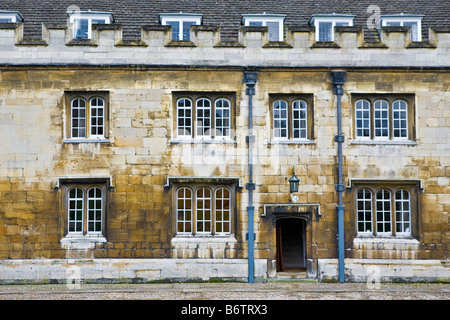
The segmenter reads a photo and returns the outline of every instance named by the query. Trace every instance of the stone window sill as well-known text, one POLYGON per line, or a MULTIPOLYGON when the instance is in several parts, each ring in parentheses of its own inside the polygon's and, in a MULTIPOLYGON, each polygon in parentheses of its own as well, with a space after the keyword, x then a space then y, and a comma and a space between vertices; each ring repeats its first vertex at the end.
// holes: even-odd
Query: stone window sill
POLYGON ((173 139, 168 142, 171 144, 237 144, 237 141, 229 139, 223 139, 215 138, 217 139, 212 138, 208 139, 193 139, 187 138, 185 139, 173 139))
POLYGON ((406 145, 415 146, 419 144, 415 141, 409 140, 364 140, 360 139, 362 140, 354 140, 349 143, 352 145, 406 145))
POLYGON ((92 249, 95 247, 96 243, 103 243, 107 242, 106 238, 101 235, 102 234, 96 234, 94 235, 67 235, 60 241, 64 248, 69 249, 92 249))
POLYGON ((404 235, 406 236, 380 236, 366 235, 368 236, 362 235, 358 235, 354 240, 353 242, 356 243, 399 243, 406 244, 404 243, 413 244, 419 244, 419 241, 410 236, 404 235))
POLYGON ((237 241, 234 235, 203 235, 205 236, 199 235, 194 236, 192 235, 177 235, 172 238, 171 242, 174 243, 200 243, 221 242, 237 242, 237 241))
POLYGON ((88 143, 110 143, 110 140, 105 138, 69 138, 63 140, 63 144, 69 144, 88 143))
POLYGON ((268 142, 268 144, 273 145, 281 145, 296 144, 300 145, 304 144, 308 144, 312 145, 317 143, 316 142, 311 140, 306 140, 308 139, 300 140, 292 139, 290 140, 272 140, 268 142))

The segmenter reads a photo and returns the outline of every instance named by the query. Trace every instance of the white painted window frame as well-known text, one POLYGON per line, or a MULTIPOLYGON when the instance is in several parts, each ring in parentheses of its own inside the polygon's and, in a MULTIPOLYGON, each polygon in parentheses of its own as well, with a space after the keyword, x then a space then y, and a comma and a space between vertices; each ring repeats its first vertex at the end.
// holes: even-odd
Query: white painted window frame
POLYGON ((187 22, 194 22, 195 25, 201 25, 202 23, 202 19, 203 15, 199 14, 176 13, 175 13, 171 13, 173 14, 160 14, 160 19, 161 25, 168 25, 169 22, 178 22, 179 24, 179 30, 178 41, 184 41, 187 39, 184 39, 183 34, 183 24, 187 22))
POLYGON ((422 28, 421 21, 423 17, 423 15, 412 15, 400 14, 398 15, 383 15, 379 17, 378 24, 378 26, 381 21, 381 26, 383 27, 387 26, 388 23, 400 23, 400 26, 404 26, 404 23, 407 22, 413 23, 417 23, 417 39, 413 39, 412 29, 410 35, 411 42, 421 42, 422 40, 422 28))
POLYGON ((216 235, 231 235, 231 229, 232 225, 231 224, 232 209, 231 196, 232 198, 231 192, 228 188, 224 187, 217 187, 214 192, 214 202, 215 210, 214 214, 215 218, 214 230, 216 235), (228 209, 224 209, 224 203, 228 202, 228 209), (218 223, 219 225, 220 223, 222 231, 218 231, 217 230, 218 223), (217 203, 220 202, 222 207, 221 209, 218 209, 217 203), (222 197, 218 197, 218 193, 222 189, 222 197), (218 219, 218 213, 221 213, 223 219, 218 219), (225 225, 228 225, 228 231, 223 231, 225 229, 225 225), (224 196, 225 191, 228 192, 228 197, 224 196), (224 218, 226 213, 228 213, 228 219, 224 218))
POLYGON ((371 140, 371 111, 372 107, 370 101, 369 101, 365 99, 358 99, 355 103, 355 136, 357 139, 364 140, 371 140), (369 132, 368 136, 364 135, 364 130, 365 132, 366 128, 364 124, 365 120, 369 122, 369 126, 368 128, 369 132), (359 127, 357 123, 359 119, 360 120, 362 121, 362 127, 359 127), (357 113, 362 111, 362 117, 358 117, 357 113), (358 135, 358 130, 362 130, 362 135, 358 135), (368 113, 368 118, 364 117, 364 113, 368 113), (366 109, 366 104, 368 105, 368 109, 366 109))
POLYGON ((411 235, 411 197, 410 192, 404 189, 400 189, 395 191, 394 198, 394 213, 396 216, 395 230, 396 234, 401 235, 411 235), (397 204, 400 204, 400 210, 397 210, 397 204), (402 231, 398 231, 397 228, 399 225, 402 231), (397 197, 397 192, 400 192, 401 196, 397 197), (397 219, 397 215, 401 215, 401 219, 397 219), (404 196, 404 192, 406 192, 407 197, 404 196), (404 207, 407 202, 407 209, 404 207), (404 218, 408 216, 408 219, 404 218))
POLYGON ((392 207, 392 195, 390 190, 384 189, 380 189, 376 191, 374 199, 375 203, 375 210, 374 214, 377 216, 376 223, 376 231, 377 235, 392 235, 392 230, 393 226, 392 211, 396 209, 392 207), (385 209, 385 204, 388 204, 389 210, 385 209), (381 204, 382 208, 378 209, 378 204, 381 204), (385 230, 388 228, 385 226, 389 226, 390 230, 385 230), (381 215, 382 219, 377 218, 381 215), (385 197, 386 194, 389 197, 385 197), (381 196, 379 199, 379 194, 381 196))
POLYGON ((276 140, 288 140, 289 138, 289 107, 288 102, 282 99, 278 99, 273 102, 272 106, 273 118, 273 139, 276 140), (281 102, 285 107, 285 112, 286 116, 282 118, 281 112, 283 111, 281 108, 281 102), (280 108, 275 109, 275 105, 278 103, 280 107, 280 108), (282 136, 281 132, 285 129, 286 134, 282 136), (284 121, 285 125, 283 128, 281 125, 284 121), (276 111, 280 114, 276 117, 276 111))
POLYGON ((373 125, 374 129, 373 134, 373 139, 376 140, 389 140, 390 138, 390 124, 391 122, 389 108, 390 110, 389 102, 383 99, 378 99, 374 101, 373 106, 373 125), (382 133, 384 131, 382 130, 387 130, 387 136, 382 135, 384 134, 378 135, 376 133, 377 130, 381 130, 382 133), (383 127, 383 121, 387 121, 387 127, 383 127), (380 128, 376 126, 377 121, 381 122, 380 128), (386 112, 386 117, 381 116, 383 115, 381 114, 386 112), (378 117, 377 113, 381 113, 378 117))
POLYGON ((180 138, 187 138, 191 139, 193 134, 193 127, 194 129, 193 122, 194 118, 193 113, 195 109, 193 105, 193 101, 192 100, 188 98, 183 97, 178 99, 177 98, 176 104, 177 102, 176 117, 177 137, 180 138), (178 120, 182 119, 183 121, 183 126, 179 126, 178 120), (183 116, 181 117, 180 118, 179 113, 182 109, 183 111, 183 116), (186 124, 187 119, 188 120, 190 121, 190 125, 188 127, 186 124), (186 115, 186 111, 190 111, 190 117, 186 115), (190 105, 188 106, 186 105, 186 101, 188 101, 190 105), (181 106, 180 103, 182 100, 183 100, 183 102, 181 106), (180 130, 182 130, 182 133, 180 133, 180 130))
POLYGON ((392 139, 395 140, 408 140, 409 138, 409 132, 408 126, 409 128, 408 117, 409 107, 408 102, 402 99, 398 99, 392 102, 392 121, 393 135, 392 139), (395 132, 399 130, 406 130, 406 136, 403 136, 395 137, 395 132), (406 125, 405 126, 405 127, 400 126, 396 127, 395 124, 398 122, 402 122, 400 121, 404 120, 406 125), (402 113, 405 113, 406 115, 405 119, 401 118, 402 117, 398 118, 395 116, 402 113), (400 103, 399 108, 402 108, 400 109, 395 109, 395 107, 396 103, 400 103))
POLYGON ((84 215, 85 207, 85 190, 77 186, 68 189, 68 198, 67 217, 68 221, 67 226, 67 234, 75 234, 82 235, 84 232, 84 221, 85 213, 84 215), (76 217, 78 214, 77 212, 81 210, 81 220, 77 219, 76 217), (77 230, 76 224, 81 223, 81 230, 77 230), (70 208, 72 203, 75 203, 76 208, 74 209, 70 208), (71 231, 71 223, 75 224, 74 228, 76 229, 71 231), (81 197, 77 197, 78 190, 81 190, 81 197), (70 219, 71 214, 75 214, 75 219, 70 219), (75 197, 71 196, 72 191, 75 191, 75 197), (81 203, 81 208, 78 208, 78 203, 82 202, 81 203))
POLYGON ((186 186, 180 186, 175 190, 176 204, 176 234, 180 236, 206 237, 211 236, 230 236, 232 233, 232 215, 234 208, 233 202, 234 200, 234 196, 232 188, 222 185, 210 185, 186 186), (229 207, 230 208, 217 210, 217 201, 228 201, 229 207), (217 232, 217 223, 223 224, 228 224, 229 231, 225 232, 217 232), (225 219, 217 220, 217 213, 219 212, 223 213, 228 212, 229 219, 225 219), (228 197, 217 197, 218 191, 221 190, 228 190, 228 197), (199 219, 198 215, 200 211, 204 213, 202 214, 209 213, 210 215, 209 219, 199 219), (187 197, 185 191, 183 191, 183 198, 178 197, 181 190, 190 190, 190 197, 187 197), (204 193, 207 189, 209 192, 209 196, 204 195, 201 198, 198 193, 201 189, 204 193), (210 230, 205 230, 206 223, 210 223, 210 230), (190 201, 191 205, 188 209, 186 206, 186 200, 190 201), (184 228, 181 232, 178 228, 180 222, 184 228), (198 224, 201 223, 203 228, 201 232, 198 229, 198 224), (183 203, 183 208, 178 207, 180 199, 183 203), (199 200, 203 204, 202 208, 197 207, 199 200), (186 224, 190 224, 190 231, 186 231, 186 224), (187 219, 187 214, 190 214, 190 220, 187 219), (209 201, 209 207, 207 207, 206 201, 209 201), (181 212, 183 219, 179 219, 181 212))
POLYGON ((299 140, 308 140, 308 103, 304 100, 298 99, 292 102, 292 139, 299 140), (299 137, 296 139, 295 135, 296 130, 299 134, 299 137), (298 128, 295 128, 295 122, 298 122, 298 128), (295 117, 295 112, 298 112, 298 117, 295 117), (304 112, 304 116, 302 118, 302 111, 304 112), (301 124, 304 123, 304 126, 301 124), (304 135, 304 137, 301 136, 304 135))
POLYGON ((356 215, 357 233, 359 234, 372 235, 374 231, 373 228, 373 213, 372 211, 373 207, 372 190, 365 188, 361 188, 363 189, 358 190, 356 198, 356 215), (364 230, 362 231, 359 230, 359 223, 362 223, 364 226, 364 230), (359 203, 363 203, 363 208, 361 211, 359 208, 359 203), (370 230, 366 230, 366 225, 370 222, 370 230), (370 203, 370 208, 366 210, 366 203, 370 203), (359 214, 363 214, 363 219, 359 220, 359 214), (370 219, 366 219, 366 214, 370 214, 370 219), (363 196, 359 197, 359 192, 363 192, 363 196), (368 197, 366 197, 366 192, 368 192, 368 197))
POLYGON ((92 39, 92 27, 93 21, 103 20, 106 24, 110 24, 113 22, 113 18, 112 13, 105 12, 83 11, 73 12, 69 13, 69 22, 73 27, 73 39, 82 39, 77 37, 77 31, 80 20, 88 20, 88 35, 87 39, 92 39))
POLYGON ((403 188, 394 189, 386 188, 381 188, 373 189, 369 187, 363 187, 356 192, 356 230, 358 235, 380 237, 392 236, 394 231, 396 236, 411 236, 412 224, 411 192, 403 188), (371 230, 367 231, 367 230, 362 231, 358 229, 358 224, 362 223, 366 224, 370 222, 371 230), (378 203, 384 204, 385 202, 389 203, 389 210, 378 210, 378 203), (378 192, 386 192, 389 194, 389 198, 382 197, 382 199, 378 199, 378 192), (359 197, 359 192, 369 192, 369 196, 359 197), (359 213, 364 214, 364 219, 359 221, 358 217, 359 213), (389 212, 389 220, 384 220, 384 214, 389 212), (366 213, 370 213, 370 220, 365 220, 366 213), (359 210, 358 206, 360 202, 364 205, 363 209, 359 210), (383 219, 379 221, 378 217, 379 213, 383 214, 383 219), (390 231, 385 231, 385 227, 388 223, 390 227, 390 231), (397 203, 401 203, 401 209, 397 211, 397 203), (370 204, 370 209, 366 209, 366 202, 370 204), (402 192, 401 197, 397 197, 397 192, 402 192), (397 231, 397 226, 401 226, 402 231, 397 231), (407 197, 404 197, 403 191, 407 193, 407 197), (401 219, 396 219, 399 214, 401 215, 401 219), (381 224, 383 226, 382 231, 379 229, 381 224), (409 227, 405 232, 405 225, 409 227), (405 209, 405 203, 407 203, 407 209, 405 209), (393 219, 395 214, 395 224, 393 219), (408 220, 404 218, 408 216, 408 220))
POLYGON ((231 98, 213 94, 214 95, 202 95, 194 97, 181 96, 176 99, 176 113, 175 128, 177 139, 183 141, 187 140, 210 141, 231 141, 233 113, 233 103, 231 98), (224 116, 218 117, 216 112, 217 110, 228 111, 228 116, 224 116), (200 101, 209 101, 209 107, 199 106, 200 101), (184 102, 180 105, 181 100, 189 101, 190 106, 186 107, 184 102), (217 120, 222 120, 222 126, 217 126, 218 122, 217 120), (190 117, 186 116, 186 111, 190 110, 190 117), (183 120, 183 125, 179 126, 179 120, 183 120), (209 116, 205 116, 205 111, 209 111, 209 116), (190 121, 190 126, 186 126, 186 121, 190 121), (183 111, 183 116, 180 118, 180 111, 183 111), (209 126, 205 124, 205 120, 209 121, 209 126), (228 122, 226 126, 223 124, 225 120, 228 122))
POLYGON ((92 236, 90 235, 101 236, 103 233, 104 224, 105 216, 105 197, 104 190, 101 186, 93 185, 72 185, 67 191, 67 235, 92 236), (98 221, 97 219, 89 219, 89 214, 91 209, 89 207, 89 200, 101 200, 100 207, 95 206, 95 210, 100 210, 101 216, 100 222, 101 224, 100 231, 89 231, 89 222, 93 221, 94 223, 98 221), (71 221, 70 216, 73 210, 69 208, 72 202, 81 202, 81 209, 76 208, 74 213, 76 216, 76 211, 82 210, 81 211, 82 216, 80 220, 75 219, 71 221), (93 197, 95 198, 90 197, 89 192, 94 189, 98 189, 101 193, 101 198, 93 197), (70 231, 70 226, 71 222, 77 223, 81 223, 81 230, 70 231), (81 190, 81 197, 71 197, 71 192, 74 190, 81 190))
POLYGON ((19 11, 0 11, 0 20, 10 20, 8 21, 4 21, 1 23, 16 23, 23 22, 23 18, 19 11))
POLYGON ((206 98, 200 98, 196 100, 195 110, 196 114, 196 136, 202 138, 211 138, 212 116, 213 108, 211 99, 206 98), (209 125, 207 123, 208 121, 209 125))
MULTIPOLYGON (((71 115, 70 124, 70 138, 77 139, 105 139, 106 123, 106 102, 104 98, 94 95, 88 99, 82 98, 84 97, 74 96, 70 101, 70 111, 71 115), (102 125, 96 125, 97 130, 102 127, 103 134, 92 134, 93 123, 92 119, 94 117, 92 113, 93 108, 92 105, 92 101, 95 99, 99 99, 103 101, 103 104, 101 108, 103 111, 102 117, 103 121, 102 125), (84 126, 83 127, 78 124, 78 127, 74 127, 73 124, 74 119, 73 114, 74 107, 73 105, 75 100, 84 101, 84 126), (84 129, 84 136, 73 136, 73 129, 77 129, 79 131, 84 129)), ((94 106, 95 109, 101 109, 97 106, 94 106)), ((77 119, 79 120, 83 118, 79 116, 77 119)), ((95 117, 98 119, 101 117, 97 116, 95 117)), ((78 107, 79 111, 82 108, 78 107)))
POLYGON ((279 27, 278 34, 278 40, 276 41, 284 41, 284 25, 285 15, 265 14, 247 14, 242 16, 242 18, 244 26, 249 26, 251 22, 263 23, 262 24, 262 26, 267 26, 268 21, 269 22, 278 23, 279 27))
POLYGON ((220 98, 215 101, 214 117, 215 125, 214 124, 215 136, 217 138, 230 138, 231 124, 231 103, 228 99, 224 98, 220 98), (218 125, 218 120, 222 121, 222 125, 218 125), (221 115, 222 116, 218 117, 218 111, 221 111, 221 115), (227 121, 227 125, 223 124, 227 121), (226 112, 229 115, 225 115, 226 112))
POLYGON ((100 97, 94 97, 89 100, 89 111, 90 115, 89 124, 89 130, 90 138, 97 138, 104 139, 105 137, 105 119, 106 103, 104 99, 100 97), (94 105, 93 100, 102 101, 102 104, 94 105), (98 120, 102 119, 102 125, 98 124, 98 120), (101 117, 98 113, 99 110, 102 110, 102 114, 101 117), (93 113, 94 110, 97 110, 97 114, 95 116, 93 113), (102 134, 98 134, 98 132, 101 127, 102 134), (93 134, 93 131, 97 131, 97 134, 93 134), (95 118, 97 120, 95 125, 94 122, 93 124, 95 118))
POLYGON ((353 21, 355 17, 354 15, 334 14, 321 14, 319 15, 313 15, 310 19, 310 24, 312 24, 315 28, 315 41, 319 43, 319 24, 322 22, 327 22, 332 23, 331 36, 331 41, 325 41, 328 42, 334 42, 335 40, 335 36, 334 29, 337 23, 347 23, 349 27, 350 26, 353 26, 353 21))

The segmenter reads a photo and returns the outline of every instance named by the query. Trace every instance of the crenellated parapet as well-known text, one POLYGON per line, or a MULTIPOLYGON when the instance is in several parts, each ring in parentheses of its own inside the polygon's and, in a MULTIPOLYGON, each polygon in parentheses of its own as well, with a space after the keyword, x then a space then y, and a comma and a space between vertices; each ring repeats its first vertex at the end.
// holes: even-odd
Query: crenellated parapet
POLYGON ((122 64, 143 65, 239 66, 244 65, 284 67, 334 67, 338 66, 363 67, 448 67, 450 59, 450 28, 429 28, 427 40, 419 42, 411 42, 409 35, 409 27, 386 27, 370 30, 352 26, 334 27, 335 36, 332 42, 315 42, 315 28, 309 25, 286 27, 284 41, 276 42, 269 41, 268 27, 256 26, 241 26, 236 41, 222 41, 220 37, 220 27, 213 25, 192 25, 190 40, 184 41, 173 41, 171 35, 171 27, 162 25, 144 26, 141 30, 141 38, 133 40, 122 37, 122 26, 118 24, 93 25, 91 39, 74 39, 72 25, 63 23, 47 23, 42 25, 42 39, 23 37, 23 23, 0 23, 0 64, 7 65, 57 64, 118 65, 122 64), (373 32, 375 41, 367 42, 365 32, 373 32))

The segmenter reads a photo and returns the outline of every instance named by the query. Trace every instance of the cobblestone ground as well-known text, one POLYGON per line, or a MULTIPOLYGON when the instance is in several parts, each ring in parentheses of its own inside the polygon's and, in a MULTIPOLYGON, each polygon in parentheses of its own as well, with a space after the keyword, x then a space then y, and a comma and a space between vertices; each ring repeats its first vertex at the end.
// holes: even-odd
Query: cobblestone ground
POLYGON ((158 284, 88 284, 68 285, 64 284, 52 285, 0 285, 0 300, 450 300, 450 284, 437 284, 415 283, 401 284, 381 283, 378 287, 374 284, 356 283, 343 283, 291 282, 268 282, 255 284, 241 283, 180 283, 158 284))

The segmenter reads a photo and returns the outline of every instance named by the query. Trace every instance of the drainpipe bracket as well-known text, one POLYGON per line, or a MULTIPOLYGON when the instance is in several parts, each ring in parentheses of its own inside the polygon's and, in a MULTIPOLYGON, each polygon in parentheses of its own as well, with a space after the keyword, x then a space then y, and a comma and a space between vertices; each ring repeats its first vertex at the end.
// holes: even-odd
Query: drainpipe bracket
POLYGON ((251 87, 252 88, 247 88, 246 91, 246 95, 255 95, 255 88, 251 87))
POLYGON ((345 136, 343 135, 336 135, 335 138, 335 142, 342 143, 345 141, 345 136))
POLYGON ((256 184, 254 183, 246 183, 245 188, 248 190, 255 190, 256 188, 256 184))
POLYGON ((336 85, 334 89, 334 93, 337 95, 341 95, 341 97, 344 93, 344 90, 343 89, 340 85, 336 85))
POLYGON ((344 192, 346 188, 344 184, 335 184, 335 190, 338 192, 344 192))
POLYGON ((255 136, 253 135, 249 135, 251 136, 246 136, 246 142, 255 142, 255 136))

